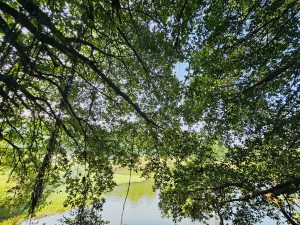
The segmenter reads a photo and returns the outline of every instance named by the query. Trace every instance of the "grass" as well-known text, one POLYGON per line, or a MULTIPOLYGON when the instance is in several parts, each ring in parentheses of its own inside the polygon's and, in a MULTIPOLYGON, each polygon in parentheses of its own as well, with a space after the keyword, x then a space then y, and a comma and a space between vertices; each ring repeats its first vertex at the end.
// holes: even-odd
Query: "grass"
MULTIPOLYGON (((59 186, 54 193, 50 194, 47 200, 48 204, 47 204, 36 213, 36 217, 39 218, 49 215, 57 214, 65 212, 70 210, 70 207, 64 207, 64 204, 63 204, 67 197, 67 193, 65 191, 65 186, 59 186)), ((24 214, 15 216, 11 218, 7 218, 7 215, 5 215, 5 212, 0 212, 0 225, 16 225, 21 223, 25 219, 26 215, 24 214)), ((8 173, 3 171, 0 175, 0 202, 5 196, 7 192, 14 184, 13 182, 7 182, 8 178, 8 173)), ((129 172, 127 169, 119 168, 115 170, 114 178, 113 178, 117 185, 128 183, 129 179, 129 172)), ((131 183, 135 183, 145 181, 145 178, 141 178, 141 173, 132 172, 131 179, 131 183)))

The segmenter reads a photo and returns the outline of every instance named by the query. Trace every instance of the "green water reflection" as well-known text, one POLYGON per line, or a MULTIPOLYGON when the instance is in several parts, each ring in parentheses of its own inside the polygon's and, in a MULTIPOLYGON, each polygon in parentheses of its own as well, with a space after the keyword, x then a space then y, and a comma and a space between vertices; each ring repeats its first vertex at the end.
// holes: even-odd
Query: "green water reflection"
MULTIPOLYGON (((148 179, 148 180, 141 182, 131 183, 130 186, 127 199, 133 204, 137 205, 141 199, 154 199, 155 197, 155 193, 153 190, 153 179, 148 179)), ((114 190, 106 195, 108 197, 113 197, 120 198, 124 199, 126 195, 128 188, 128 184, 123 184, 115 187, 114 190)))

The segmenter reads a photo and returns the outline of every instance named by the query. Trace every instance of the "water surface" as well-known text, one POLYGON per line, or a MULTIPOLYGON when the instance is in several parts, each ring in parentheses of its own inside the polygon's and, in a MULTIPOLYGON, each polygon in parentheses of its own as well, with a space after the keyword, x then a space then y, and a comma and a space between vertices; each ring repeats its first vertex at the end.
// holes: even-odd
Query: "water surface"
MULTIPOLYGON (((153 180, 147 180, 147 181, 136 183, 131 183, 125 206, 123 218, 123 225, 174 225, 175 223, 170 219, 166 218, 162 218, 160 211, 158 207, 159 198, 158 193, 153 191, 152 188, 153 180)), ((118 186, 111 192, 106 195, 106 201, 102 214, 104 220, 110 221, 109 225, 120 225, 123 205, 126 196, 128 185, 124 184, 118 186)), ((55 215, 45 217, 37 220, 30 224, 41 225, 61 225, 62 223, 58 221, 65 217, 69 217, 71 216, 69 212, 55 215)), ((202 224, 194 222, 188 219, 186 219, 176 224, 179 225, 202 225, 202 224)), ((276 223, 269 219, 265 219, 261 225, 276 225, 276 223)), ((218 225, 219 223, 218 219, 214 218, 209 221, 209 225, 218 225)), ((29 225, 28 221, 26 221, 21 225, 29 225)))

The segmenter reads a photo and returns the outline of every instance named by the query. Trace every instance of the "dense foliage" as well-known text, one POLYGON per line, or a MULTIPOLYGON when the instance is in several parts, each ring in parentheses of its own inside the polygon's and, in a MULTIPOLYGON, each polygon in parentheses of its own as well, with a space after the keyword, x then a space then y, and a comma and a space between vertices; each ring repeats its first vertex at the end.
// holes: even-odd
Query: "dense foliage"
POLYGON ((172 216, 176 220, 186 217, 205 222, 210 216, 217 215, 222 225, 226 220, 237 224, 252 224, 267 216, 277 219, 281 215, 292 224, 299 224, 300 156, 300 109, 299 49, 300 33, 299 27, 300 5, 298 0, 246 1, 198 1, 180 0, 176 1, 78 0, 56 1, 10 0, 0 2, 0 170, 9 170, 16 185, 9 192, 2 208, 14 209, 12 214, 27 210, 31 216, 43 203, 49 192, 62 183, 67 185, 68 198, 66 204, 78 209, 75 221, 67 220, 67 224, 103 224, 98 212, 103 204, 102 193, 112 190, 113 165, 137 169, 142 156, 147 163, 143 169, 145 175, 154 174, 156 188, 160 189, 160 206, 164 214, 172 216), (174 74, 174 65, 179 62, 188 64, 186 80, 180 82, 174 74))

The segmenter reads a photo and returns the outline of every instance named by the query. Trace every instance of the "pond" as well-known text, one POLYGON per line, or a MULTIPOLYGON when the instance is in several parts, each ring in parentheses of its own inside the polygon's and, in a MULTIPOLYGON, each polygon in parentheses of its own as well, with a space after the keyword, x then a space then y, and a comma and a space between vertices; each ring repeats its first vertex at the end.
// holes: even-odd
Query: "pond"
MULTIPOLYGON (((175 223, 170 219, 166 218, 162 218, 160 211, 158 207, 159 197, 157 192, 153 192, 152 187, 153 182, 150 180, 142 182, 134 183, 131 184, 125 207, 124 211, 123 220, 123 225, 174 225, 175 223)), ((121 217, 123 205, 127 190, 128 186, 127 184, 123 184, 118 186, 110 193, 106 195, 106 202, 102 214, 104 220, 110 221, 109 225, 120 225, 121 221, 121 217)), ((70 213, 65 213, 63 214, 53 215, 42 218, 32 222, 31 225, 62 225, 59 221, 64 217, 70 217, 70 213)), ((189 219, 185 219, 178 223, 178 225, 202 225, 199 223, 193 222, 189 219)), ((269 219, 265 219, 262 225, 276 225, 276 223, 269 219)), ((219 223, 218 219, 214 218, 209 221, 209 225, 218 225, 219 223)), ((29 225, 29 221, 25 221, 22 225, 29 225)))

